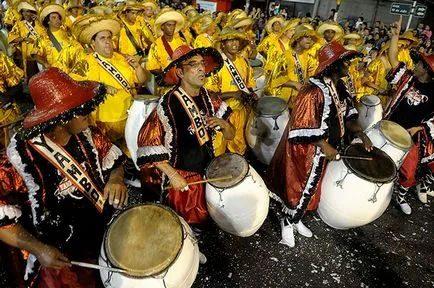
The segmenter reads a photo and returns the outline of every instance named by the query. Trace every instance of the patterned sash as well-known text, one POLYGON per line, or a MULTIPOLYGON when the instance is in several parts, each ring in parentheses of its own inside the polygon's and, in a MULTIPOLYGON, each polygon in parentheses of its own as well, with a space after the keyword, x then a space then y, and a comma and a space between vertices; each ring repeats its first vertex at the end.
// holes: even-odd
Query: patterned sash
POLYGON ((121 73, 120 71, 115 68, 112 64, 105 60, 106 59, 101 58, 99 54, 95 52, 93 55, 96 59, 99 65, 107 71, 123 88, 129 92, 130 88, 131 90, 129 83, 121 73))
POLYGON ((29 31, 30 33, 33 37, 38 38, 39 36, 39 35, 35 29, 28 21, 24 21, 25 28, 26 27, 29 31))
POLYGON ((235 66, 229 58, 223 53, 221 53, 223 59, 226 66, 231 74, 232 77, 240 90, 248 94, 252 93, 248 90, 247 86, 240 75, 235 66))

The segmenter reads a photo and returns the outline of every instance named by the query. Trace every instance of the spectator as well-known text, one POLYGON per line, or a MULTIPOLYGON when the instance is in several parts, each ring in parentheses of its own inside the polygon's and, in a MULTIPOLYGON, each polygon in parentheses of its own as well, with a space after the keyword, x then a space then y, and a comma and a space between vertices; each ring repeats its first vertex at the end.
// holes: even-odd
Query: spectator
POLYGON ((359 17, 355 25, 355 28, 358 32, 361 27, 362 27, 364 18, 363 17, 359 17))
POLYGON ((432 32, 429 25, 425 25, 424 32, 423 30, 422 35, 425 35, 426 36, 428 40, 430 40, 432 36, 432 32))

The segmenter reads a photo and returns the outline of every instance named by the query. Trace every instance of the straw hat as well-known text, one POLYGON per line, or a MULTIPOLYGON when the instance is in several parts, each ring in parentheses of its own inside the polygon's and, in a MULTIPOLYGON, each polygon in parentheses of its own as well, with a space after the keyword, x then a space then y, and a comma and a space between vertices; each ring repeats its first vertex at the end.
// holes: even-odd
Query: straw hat
POLYGON ((191 13, 192 13, 196 14, 194 12, 198 13, 197 14, 199 13, 193 6, 189 5, 187 6, 181 10, 181 11, 189 17, 190 17, 191 13))
POLYGON ((84 9, 83 8, 83 7, 80 1, 76 0, 70 0, 66 6, 66 11, 68 11, 74 8, 84 9))
POLYGON ((283 26, 282 29, 279 34, 279 37, 284 34, 289 30, 294 29, 301 23, 301 19, 299 18, 295 18, 284 22, 282 26, 283 26))
POLYGON ((205 33, 212 25, 215 25, 213 18, 209 16, 203 16, 199 21, 198 26, 198 30, 199 34, 205 33))
POLYGON ((30 11, 37 12, 36 8, 27 2, 23 1, 24 2, 20 2, 17 7, 17 11, 20 12, 22 11, 20 10, 26 10, 30 11))
POLYGON ((340 44, 336 41, 332 41, 331 43, 327 44, 320 49, 318 53, 319 66, 317 68, 314 75, 318 75, 325 71, 329 67, 335 63, 340 60, 347 59, 351 59, 355 57, 361 57, 363 54, 353 50, 347 50, 340 44))
POLYGON ((180 80, 176 73, 177 65, 197 55, 201 55, 203 57, 205 64, 205 75, 208 76, 213 73, 221 69, 223 65, 223 60, 220 53, 215 49, 210 47, 193 49, 192 47, 186 45, 182 45, 175 50, 173 54, 173 60, 157 77, 157 82, 161 85, 175 85, 179 84, 180 80))
POLYGON ((401 40, 405 40, 409 42, 408 46, 411 47, 417 47, 419 45, 419 41, 417 37, 415 37, 412 31, 407 31, 400 35, 399 38, 401 40))
POLYGON ((239 9, 235 9, 228 14, 227 22, 231 22, 235 19, 244 18, 248 17, 247 13, 243 10, 239 9))
POLYGON ((109 15, 110 8, 106 6, 102 5, 100 6, 96 6, 91 8, 90 10, 90 14, 98 15, 100 16, 104 16, 109 15))
POLYGON ((350 40, 352 39, 356 40, 356 43, 352 45, 355 45, 357 47, 361 46, 363 44, 363 40, 361 36, 362 35, 360 35, 356 33, 350 33, 346 34, 343 38, 345 43, 345 40, 350 40))
POLYGON ((72 29, 72 33, 76 40, 78 37, 83 27, 90 23, 91 21, 95 21, 97 18, 97 16, 96 15, 88 14, 90 15, 80 16, 73 22, 72 29))
POLYGON ((314 42, 316 42, 319 40, 319 36, 314 30, 312 26, 308 24, 301 24, 297 26, 296 25, 295 32, 292 38, 290 39, 289 44, 291 46, 299 40, 304 37, 311 37, 314 42))
POLYGON ((32 99, 35 104, 34 108, 29 112, 23 122, 20 136, 27 139, 32 138, 51 129, 57 125, 66 124, 75 117, 79 115, 86 115, 93 111, 105 98, 106 90, 104 85, 93 81, 75 81, 69 76, 58 68, 50 67, 32 77, 29 81, 29 89, 32 99))
POLYGON ((222 41, 234 39, 239 39, 240 41, 240 50, 241 50, 246 46, 247 46, 249 42, 248 37, 246 33, 242 33, 229 26, 222 29, 222 31, 214 37, 214 47, 219 48, 222 41))
POLYGON ((124 6, 122 8, 122 13, 126 11, 127 10, 141 11, 144 10, 144 6, 140 4, 139 5, 136 1, 130 0, 128 0, 124 6))
POLYGON ((254 24, 254 20, 252 18, 248 17, 243 17, 241 18, 237 18, 233 19, 229 22, 228 22, 226 26, 229 26, 234 28, 235 29, 246 27, 250 26, 254 24))
POLYGON ((284 21, 285 21, 283 17, 279 15, 278 15, 270 18, 267 22, 265 26, 265 28, 268 34, 271 34, 273 31, 272 27, 274 23, 279 22, 283 27, 284 21))
MULTIPOLYGON (((390 48, 390 41, 386 42, 380 50, 379 49, 378 55, 381 55, 386 52, 386 50, 390 48)), ((398 47, 405 47, 407 45, 406 41, 402 40, 398 40, 398 47)))
POLYGON ((154 10, 156 10, 158 8, 156 3, 153 1, 146 1, 142 3, 142 4, 144 8, 149 7, 150 7, 154 10))
POLYGON ((155 21, 154 28, 156 35, 162 35, 163 33, 161 29, 161 26, 165 23, 169 21, 175 21, 176 23, 175 33, 179 31, 183 28, 185 22, 183 17, 182 14, 172 9, 164 11, 158 15, 155 21))
POLYGON ((342 38, 344 34, 344 30, 343 29, 338 23, 334 22, 325 22, 320 25, 319 25, 317 29, 317 33, 322 37, 324 37, 324 32, 327 30, 332 30, 336 33, 333 39, 331 40, 335 41, 339 41, 342 38))
POLYGON ((90 44, 94 35, 102 31, 106 31, 107 30, 111 32, 113 37, 120 33, 121 26, 118 20, 110 18, 104 17, 100 17, 96 17, 90 20, 87 24, 83 25, 81 30, 78 36, 78 39, 81 43, 90 44))
POLYGON ((61 5, 55 4, 49 4, 41 8, 40 14, 39 18, 41 23, 43 22, 46 17, 52 13, 58 13, 61 17, 61 18, 63 22, 66 16, 65 10, 61 5))

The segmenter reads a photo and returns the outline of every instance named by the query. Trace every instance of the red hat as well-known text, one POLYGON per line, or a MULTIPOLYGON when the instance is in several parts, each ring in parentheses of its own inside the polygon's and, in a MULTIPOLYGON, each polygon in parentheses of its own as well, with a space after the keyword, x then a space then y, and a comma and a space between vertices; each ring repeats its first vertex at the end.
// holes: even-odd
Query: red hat
POLYGON ((176 69, 177 65, 184 61, 197 55, 201 55, 205 62, 205 71, 206 77, 213 73, 221 69, 223 65, 223 60, 220 53, 215 49, 210 47, 193 49, 192 47, 186 45, 182 45, 175 50, 173 54, 173 60, 164 70, 164 71, 157 76, 157 82, 162 86, 166 86, 175 85, 179 84, 180 79, 176 74, 176 69))
POLYGON ((105 86, 97 82, 89 81, 75 81, 60 69, 51 67, 33 76, 29 81, 29 90, 35 106, 29 113, 23 122, 22 128, 22 136, 28 139, 40 134, 57 125, 66 123, 76 116, 81 115, 86 115, 93 111, 97 105, 104 101, 106 91, 105 86))
POLYGON ((324 46, 320 49, 318 53, 319 65, 316 70, 315 75, 321 74, 324 70, 337 61, 348 58, 359 57, 361 56, 361 53, 353 50, 347 50, 340 44, 336 41, 332 41, 332 42, 324 46))

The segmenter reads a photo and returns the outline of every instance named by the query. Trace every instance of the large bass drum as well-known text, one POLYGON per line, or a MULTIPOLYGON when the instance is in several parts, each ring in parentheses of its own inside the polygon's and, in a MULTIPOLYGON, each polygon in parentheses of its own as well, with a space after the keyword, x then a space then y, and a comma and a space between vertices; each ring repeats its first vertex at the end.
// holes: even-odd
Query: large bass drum
POLYGON ((290 118, 287 104, 282 98, 271 96, 265 96, 260 98, 254 107, 246 126, 246 139, 249 146, 260 161, 265 164, 269 164, 275 152, 290 118))
POLYGON ((268 213, 269 203, 268 189, 260 176, 247 162, 243 157, 237 154, 230 153, 226 153, 212 160, 206 170, 206 178, 211 179, 220 178, 226 176, 231 176, 233 178, 207 183, 206 188, 206 200, 209 213, 212 218, 222 230, 238 236, 245 237, 253 235, 262 225, 268 213))
POLYGON ((191 287, 197 275, 199 263, 199 252, 197 242, 193 233, 187 223, 168 207, 155 204, 136 205, 122 212, 112 221, 106 233, 101 248, 99 262, 100 266, 120 268, 128 271, 128 275, 104 270, 100 270, 102 281, 105 287, 124 288, 137 288, 141 287, 154 288, 163 288, 170 287, 183 288, 191 287))
POLYGON ((347 147, 345 151, 345 155, 365 157, 372 157, 373 161, 365 160, 345 159, 337 161, 332 161, 328 163, 322 182, 321 191, 321 197, 318 208, 318 212, 322 220, 328 225, 337 229, 345 229, 357 227, 365 225, 375 220, 381 216, 389 205, 392 195, 392 189, 397 173, 396 167, 392 159, 385 153, 377 148, 370 152, 366 151, 363 144, 357 143, 347 147))
POLYGON ((137 152, 138 146, 137 141, 139 132, 143 124, 149 116, 158 103, 159 97, 152 95, 137 95, 134 99, 133 103, 130 108, 128 112, 128 116, 125 128, 125 137, 126 143, 130 153, 132 159, 138 170, 139 170, 136 162, 137 158, 137 152))

